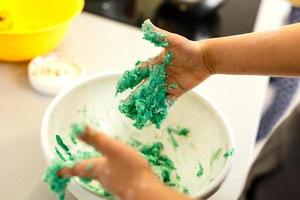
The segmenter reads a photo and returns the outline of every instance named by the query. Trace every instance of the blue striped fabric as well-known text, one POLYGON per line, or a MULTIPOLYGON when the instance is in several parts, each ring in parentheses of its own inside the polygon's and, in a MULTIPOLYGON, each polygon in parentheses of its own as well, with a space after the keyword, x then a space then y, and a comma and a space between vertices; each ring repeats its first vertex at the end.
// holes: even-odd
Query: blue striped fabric
MULTIPOLYGON (((285 112, 288 108, 296 93, 299 85, 299 78, 289 78, 271 77, 270 82, 270 87, 273 87, 275 90, 275 94, 269 106, 266 111, 263 115, 261 119, 257 136, 257 141, 264 139, 271 131, 274 126, 285 112)), ((289 16, 288 23, 289 24, 300 22, 300 8, 293 7, 289 16)))

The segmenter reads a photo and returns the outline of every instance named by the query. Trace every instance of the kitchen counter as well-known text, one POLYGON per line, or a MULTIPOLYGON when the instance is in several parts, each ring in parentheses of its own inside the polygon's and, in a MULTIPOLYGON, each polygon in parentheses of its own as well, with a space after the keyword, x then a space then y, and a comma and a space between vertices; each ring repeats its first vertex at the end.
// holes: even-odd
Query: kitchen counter
MULTIPOLYGON (((49 192, 46 185, 41 182, 41 178, 45 165, 40 146, 40 126, 43 115, 48 105, 53 98, 39 94, 30 87, 27 77, 27 63, 0 63, 0 125, 2 137, 0 143, 1 172, 0 170, 1 183, 0 198, 14 200, 52 200, 56 199, 49 192)), ((268 81, 268 77, 248 76, 227 76, 219 75, 213 77, 195 89, 210 100, 224 115, 236 138, 236 150, 234 167, 224 184, 210 200, 233 199, 237 198, 244 182, 253 150, 257 128, 262 109, 268 81)), ((89 14, 83 13, 72 25, 66 39, 58 50, 72 55, 80 59, 86 70, 87 76, 97 73, 120 70, 132 67, 136 60, 146 58, 156 54, 160 51, 141 39, 143 34, 136 28, 89 14)), ((69 194, 67 199, 76 199, 69 194)))

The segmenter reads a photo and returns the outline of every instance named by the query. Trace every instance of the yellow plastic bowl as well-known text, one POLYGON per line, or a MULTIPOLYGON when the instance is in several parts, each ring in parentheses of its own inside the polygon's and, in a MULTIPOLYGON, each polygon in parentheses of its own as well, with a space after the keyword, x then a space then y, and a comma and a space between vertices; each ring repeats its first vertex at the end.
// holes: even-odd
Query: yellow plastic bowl
POLYGON ((0 60, 9 61, 24 61, 29 60, 36 56, 44 54, 49 52, 56 48, 60 44, 64 37, 71 21, 76 16, 81 12, 84 6, 84 0, 0 0, 0 60))

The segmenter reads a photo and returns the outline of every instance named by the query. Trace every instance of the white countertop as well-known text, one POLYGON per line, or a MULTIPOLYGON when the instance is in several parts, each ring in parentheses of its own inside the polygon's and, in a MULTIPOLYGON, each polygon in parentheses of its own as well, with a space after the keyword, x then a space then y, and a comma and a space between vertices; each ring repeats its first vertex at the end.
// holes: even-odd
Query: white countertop
MULTIPOLYGON (((55 200, 54 196, 50 195, 45 185, 40 181, 45 167, 39 142, 40 126, 43 114, 52 98, 40 94, 31 89, 28 82, 26 64, 6 63, 0 63, 0 125, 2 137, 0 143, 1 171, 0 169, 1 185, 0 199, 25 200, 55 200)), ((234 133, 236 140, 236 146, 235 163, 232 171, 224 184, 210 200, 231 199, 236 199, 242 187, 253 150, 256 133, 266 91, 268 81, 267 77, 247 76, 223 76, 219 75, 209 79, 195 90, 207 97, 224 115, 234 133)), ((160 49, 152 48, 146 41, 142 40, 142 34, 138 29, 99 17, 84 13, 74 21, 66 38, 59 50, 70 54, 80 59, 85 67, 88 75, 113 70, 122 70, 132 67, 137 59, 147 58, 158 53, 160 49)), ((66 199, 75 199, 70 196, 66 199)))

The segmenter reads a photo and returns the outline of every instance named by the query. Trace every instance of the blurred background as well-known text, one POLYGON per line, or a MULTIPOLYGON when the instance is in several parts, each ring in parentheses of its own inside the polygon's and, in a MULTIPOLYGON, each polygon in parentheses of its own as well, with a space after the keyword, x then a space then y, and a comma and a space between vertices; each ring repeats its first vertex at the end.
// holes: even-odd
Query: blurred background
POLYGON ((205 38, 220 36, 224 36, 243 33, 252 32, 255 21, 260 2, 260 0, 177 0, 97 0, 86 0, 85 11, 106 17, 139 27, 144 20, 150 18, 156 25, 169 31, 183 35, 190 39, 197 40, 205 38))

